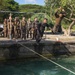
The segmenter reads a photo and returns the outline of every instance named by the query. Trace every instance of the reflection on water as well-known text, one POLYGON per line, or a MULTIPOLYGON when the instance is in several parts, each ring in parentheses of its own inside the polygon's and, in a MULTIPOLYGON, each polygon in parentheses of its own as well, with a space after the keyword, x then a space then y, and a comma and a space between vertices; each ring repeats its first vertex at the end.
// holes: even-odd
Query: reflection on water
MULTIPOLYGON (((21 61, 19 62, 15 61, 3 63, 0 65, 0 75, 64 75, 62 74, 67 75, 74 75, 72 74, 69 72, 68 72, 61 68, 57 66, 52 63, 45 60, 38 60, 40 61, 36 60, 32 61, 34 60, 29 60, 27 61, 21 61)), ((75 57, 71 57, 69 58, 63 58, 65 59, 54 61, 56 62, 71 70, 74 71, 75 71, 75 58, 74 60, 75 57)))

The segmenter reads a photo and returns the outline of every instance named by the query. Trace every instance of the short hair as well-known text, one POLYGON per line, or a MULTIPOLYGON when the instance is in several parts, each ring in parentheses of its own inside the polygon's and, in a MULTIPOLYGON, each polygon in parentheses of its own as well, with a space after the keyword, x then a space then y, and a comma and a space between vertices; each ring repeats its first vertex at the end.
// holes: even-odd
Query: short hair
POLYGON ((46 18, 44 18, 44 20, 49 20, 46 18))

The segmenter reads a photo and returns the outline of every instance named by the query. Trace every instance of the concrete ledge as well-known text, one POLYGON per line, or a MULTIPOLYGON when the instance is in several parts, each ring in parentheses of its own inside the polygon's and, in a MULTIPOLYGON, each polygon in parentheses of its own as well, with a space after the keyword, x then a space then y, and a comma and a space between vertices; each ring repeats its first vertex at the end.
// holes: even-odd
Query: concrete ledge
POLYGON ((0 42, 0 60, 4 59, 2 60, 13 59, 26 58, 33 57, 37 57, 37 54, 34 53, 24 47, 19 44, 21 44, 35 51, 40 54, 47 56, 51 57, 50 56, 52 55, 56 57, 59 57, 61 55, 67 55, 67 56, 75 54, 75 42, 68 42, 54 41, 46 39, 47 40, 43 40, 39 43, 41 44, 37 44, 35 40, 19 40, 17 41, 13 40, 9 40, 5 41, 7 40, 1 41, 0 42))
POLYGON ((71 36, 57 35, 46 34, 46 37, 45 34, 43 38, 46 38, 44 39, 39 43, 41 44, 37 44, 35 40, 28 40, 30 39, 26 40, 22 40, 20 39, 16 40, 12 40, 5 38, 0 38, 0 60, 14 59, 29 58, 35 58, 39 56, 37 55, 24 47, 22 47, 25 46, 35 51, 40 54, 44 55, 45 56, 52 57, 50 56, 59 57, 62 55, 71 56, 69 55, 74 55, 75 53, 75 39, 74 41, 75 37, 75 36, 71 36), (20 45, 21 43, 23 46, 20 45), (58 42, 57 40, 58 37, 58 42))

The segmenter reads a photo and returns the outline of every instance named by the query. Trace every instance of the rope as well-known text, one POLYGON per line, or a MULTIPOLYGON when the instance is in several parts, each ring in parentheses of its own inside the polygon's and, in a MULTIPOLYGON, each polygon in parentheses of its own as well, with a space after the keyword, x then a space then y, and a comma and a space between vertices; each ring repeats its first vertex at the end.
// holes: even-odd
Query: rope
POLYGON ((75 75, 75 72, 74 72, 63 66, 57 63, 50 59, 49 59, 42 55, 29 48, 25 46, 24 45, 19 43, 19 42, 16 41, 18 44, 29 50, 34 53, 47 60, 50 62, 51 62, 56 65, 65 70, 75 75))

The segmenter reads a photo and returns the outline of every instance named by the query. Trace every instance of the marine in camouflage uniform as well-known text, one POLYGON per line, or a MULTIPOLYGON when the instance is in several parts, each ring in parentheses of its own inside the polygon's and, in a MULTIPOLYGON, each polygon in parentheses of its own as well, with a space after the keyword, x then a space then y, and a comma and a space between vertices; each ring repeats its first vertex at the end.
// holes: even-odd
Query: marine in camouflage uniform
POLYGON ((13 21, 11 16, 10 15, 8 20, 7 21, 7 25, 8 33, 7 37, 8 35, 8 38, 12 38, 12 31, 13 25, 13 21))
POLYGON ((17 20, 15 16, 14 23, 14 38, 17 38, 17 28, 16 30, 17 26, 17 20))
POLYGON ((16 22, 15 26, 16 32, 15 33, 17 37, 16 36, 17 39, 21 37, 21 32, 20 21, 18 17, 16 18, 16 22))
POLYGON ((29 38, 29 35, 31 39, 32 37, 32 33, 31 29, 32 27, 32 23, 30 19, 30 17, 27 22, 27 28, 26 26, 27 32, 27 38, 29 38))
POLYGON ((4 19, 4 28, 3 26, 4 30, 4 37, 7 37, 7 19, 4 19))
POLYGON ((21 34, 20 21, 18 17, 15 17, 14 22, 14 38, 20 38, 21 34))
POLYGON ((56 20, 55 24, 53 28, 53 31, 51 32, 55 33, 59 33, 57 32, 61 33, 62 32, 61 23, 63 19, 66 15, 65 10, 60 7, 56 12, 55 14, 56 20))
POLYGON ((27 23, 25 19, 25 17, 23 17, 21 21, 21 33, 22 37, 20 38, 25 39, 26 39, 26 27, 27 23))
POLYGON ((36 18, 35 17, 33 24, 33 38, 31 39, 35 39, 36 37, 37 31, 37 27, 39 23, 38 19, 36 18))

